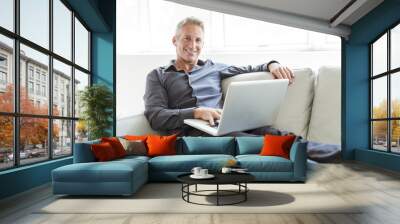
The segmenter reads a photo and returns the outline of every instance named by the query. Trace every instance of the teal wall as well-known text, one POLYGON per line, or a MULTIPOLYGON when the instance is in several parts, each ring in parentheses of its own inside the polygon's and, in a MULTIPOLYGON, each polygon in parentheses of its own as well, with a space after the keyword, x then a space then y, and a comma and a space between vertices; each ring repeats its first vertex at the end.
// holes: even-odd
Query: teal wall
POLYGON ((38 186, 42 185, 51 181, 51 171, 56 168, 62 166, 67 165, 72 163, 72 157, 57 160, 47 161, 43 163, 26 166, 0 172, 0 199, 22 192, 38 186))
MULTIPOLYGON (((91 57, 91 70, 93 74, 92 79, 92 83, 102 83, 107 85, 115 93, 115 59, 116 33, 115 35, 116 27, 115 23, 116 19, 116 0, 66 0, 79 15, 90 29, 92 33, 91 41, 92 45, 91 57)), ((0 172, 0 199, 16 194, 47 183, 51 181, 51 171, 56 168, 62 166, 72 163, 72 157, 49 161, 42 163, 26 166, 0 172)), ((115 107, 114 105, 113 127, 110 127, 110 132, 115 134, 115 107)))
POLYGON ((351 27, 351 35, 348 40, 342 40, 342 78, 343 82, 342 89, 343 98, 342 117, 342 154, 343 158, 352 160, 352 159, 394 170, 399 170, 400 163, 399 156, 393 155, 385 155, 388 154, 369 150, 370 135, 369 110, 370 101, 369 94, 369 44, 381 34, 394 24, 400 22, 400 0, 386 0, 372 11, 361 19, 351 27))

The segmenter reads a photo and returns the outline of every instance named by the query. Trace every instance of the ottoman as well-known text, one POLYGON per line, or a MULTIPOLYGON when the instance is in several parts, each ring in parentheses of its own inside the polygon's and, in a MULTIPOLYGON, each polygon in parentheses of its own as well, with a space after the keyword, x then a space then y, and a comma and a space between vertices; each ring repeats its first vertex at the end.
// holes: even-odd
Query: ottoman
POLYGON ((131 195, 137 191, 141 186, 147 182, 148 178, 148 166, 146 158, 128 158, 130 157, 119 160, 103 162, 76 163, 57 168, 52 171, 53 187, 53 193, 56 194, 81 195, 131 195))

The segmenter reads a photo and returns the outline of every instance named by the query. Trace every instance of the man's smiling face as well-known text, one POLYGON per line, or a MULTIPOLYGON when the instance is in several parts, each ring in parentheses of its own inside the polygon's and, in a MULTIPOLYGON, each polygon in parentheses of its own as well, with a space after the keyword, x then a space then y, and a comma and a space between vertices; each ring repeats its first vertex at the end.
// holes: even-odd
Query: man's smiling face
POLYGON ((176 46, 177 60, 181 60, 188 64, 197 64, 198 58, 201 52, 203 45, 203 36, 204 36, 202 28, 200 26, 192 24, 185 24, 178 32, 173 38, 173 44, 176 46))

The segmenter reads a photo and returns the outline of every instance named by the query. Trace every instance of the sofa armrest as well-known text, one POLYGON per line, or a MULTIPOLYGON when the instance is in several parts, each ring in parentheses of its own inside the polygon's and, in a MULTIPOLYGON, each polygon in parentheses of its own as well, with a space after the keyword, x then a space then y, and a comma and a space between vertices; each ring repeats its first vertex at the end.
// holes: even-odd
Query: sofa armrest
POLYGON ((300 139, 293 143, 290 153, 290 159, 293 163, 293 175, 294 181, 304 181, 306 180, 307 162, 307 142, 300 139))
POLYGON ((75 143, 74 148, 73 159, 73 163, 78 163, 95 162, 96 160, 91 150, 91 145, 94 144, 100 143, 100 141, 99 140, 96 140, 92 141, 78 143, 75 143))

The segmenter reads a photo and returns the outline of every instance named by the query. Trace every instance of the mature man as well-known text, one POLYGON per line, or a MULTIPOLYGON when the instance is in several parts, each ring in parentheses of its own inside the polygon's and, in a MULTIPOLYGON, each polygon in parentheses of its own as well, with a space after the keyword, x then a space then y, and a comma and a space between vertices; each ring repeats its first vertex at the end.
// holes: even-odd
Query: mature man
MULTIPOLYGON (((287 66, 282 66, 276 61, 270 61, 267 63, 256 66, 246 66, 242 67, 232 66, 214 62, 210 60, 199 60, 199 56, 203 47, 204 31, 204 26, 201 21, 192 17, 183 20, 177 25, 176 32, 172 40, 176 48, 176 60, 172 60, 169 65, 155 69, 148 74, 144 98, 145 104, 145 115, 153 129, 170 133, 176 133, 180 135, 207 135, 182 123, 184 119, 195 118, 205 120, 214 125, 215 120, 220 118, 222 105, 222 96, 221 83, 222 79, 244 73, 263 71, 269 71, 277 79, 289 79, 289 83, 293 83, 294 77, 292 72, 287 66)), ((261 128, 244 132, 236 132, 230 134, 236 136, 260 134, 271 131, 271 129, 265 128, 261 128)))

